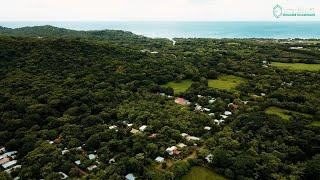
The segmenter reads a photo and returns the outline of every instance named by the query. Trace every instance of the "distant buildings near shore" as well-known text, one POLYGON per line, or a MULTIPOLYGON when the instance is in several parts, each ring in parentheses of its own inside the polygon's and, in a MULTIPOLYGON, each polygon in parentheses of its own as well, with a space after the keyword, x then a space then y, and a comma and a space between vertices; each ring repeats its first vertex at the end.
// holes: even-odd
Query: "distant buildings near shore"
MULTIPOLYGON (((17 159, 16 161, 16 156, 18 152, 16 151, 7 151, 5 147, 0 147, 0 164, 6 173, 7 172, 10 176, 12 172, 16 171, 16 170, 21 168, 21 165, 19 165, 17 159)), ((19 177, 17 177, 13 179, 19 179, 19 177)))

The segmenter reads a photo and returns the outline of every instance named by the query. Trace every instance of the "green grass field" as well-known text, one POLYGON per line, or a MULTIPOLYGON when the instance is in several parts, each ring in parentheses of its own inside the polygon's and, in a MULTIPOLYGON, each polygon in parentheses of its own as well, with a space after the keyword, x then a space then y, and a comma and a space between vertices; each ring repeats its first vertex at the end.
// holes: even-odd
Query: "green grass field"
POLYGON ((170 87, 174 89, 174 93, 177 94, 183 92, 184 92, 191 86, 192 82, 191 80, 184 80, 180 82, 175 82, 173 81, 168 83, 162 86, 165 87, 170 87))
POLYGON ((192 167, 190 171, 184 176, 183 176, 181 180, 225 180, 225 178, 217 174, 211 170, 203 167, 197 166, 193 167, 192 167))
POLYGON ((276 107, 270 107, 265 110, 266 113, 272 115, 276 115, 280 117, 284 120, 288 121, 289 120, 291 116, 290 114, 299 114, 305 116, 307 118, 312 118, 312 115, 308 114, 306 114, 299 112, 292 111, 276 107))
POLYGON ((320 69, 320 64, 312 64, 296 63, 285 63, 275 62, 270 63, 274 66, 278 67, 279 68, 291 70, 296 71, 319 71, 320 69))
POLYGON ((272 115, 276 115, 287 121, 289 120, 291 116, 287 114, 287 113, 291 112, 285 109, 283 109, 276 107, 270 107, 265 110, 266 114, 272 115))
POLYGON ((245 82, 245 79, 243 78, 231 75, 223 75, 225 76, 221 76, 217 79, 213 80, 208 80, 208 86, 214 88, 225 90, 229 90, 237 88, 235 87, 242 83, 245 82))
POLYGON ((319 127, 320 127, 320 121, 315 121, 311 123, 310 126, 319 127))

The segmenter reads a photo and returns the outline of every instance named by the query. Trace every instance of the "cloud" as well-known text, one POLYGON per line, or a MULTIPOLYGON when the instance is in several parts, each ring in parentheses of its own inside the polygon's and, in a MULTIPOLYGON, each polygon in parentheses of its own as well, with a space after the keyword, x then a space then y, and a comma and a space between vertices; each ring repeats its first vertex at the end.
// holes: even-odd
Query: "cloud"
POLYGON ((103 21, 110 20, 194 20, 198 21, 217 20, 273 20, 272 13, 272 9, 275 4, 284 4, 287 6, 313 6, 320 9, 320 0, 255 0, 1 0, 0 13, 0 21, 7 20, 94 20, 99 20, 103 21))

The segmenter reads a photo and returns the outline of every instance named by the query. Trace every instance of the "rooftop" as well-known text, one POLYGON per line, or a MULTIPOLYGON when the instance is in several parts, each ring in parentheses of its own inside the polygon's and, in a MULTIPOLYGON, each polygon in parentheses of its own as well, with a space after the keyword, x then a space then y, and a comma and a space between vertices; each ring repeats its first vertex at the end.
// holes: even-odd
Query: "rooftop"
POLYGON ((164 158, 159 156, 155 159, 155 161, 160 162, 164 162, 164 158))
POLYGON ((134 134, 139 133, 137 132, 141 132, 138 130, 133 128, 130 132, 134 134))
POLYGON ((67 175, 63 172, 57 172, 62 176, 61 179, 65 179, 69 177, 68 175, 67 175))
POLYGON ((179 143, 178 145, 177 143, 177 147, 182 148, 186 147, 187 145, 183 143, 179 143))
POLYGON ((91 171, 96 168, 97 168, 97 165, 92 165, 87 168, 90 172, 91 171))
POLYGON ((6 157, 0 160, 0 165, 4 164, 10 161, 10 158, 8 157, 6 157))
POLYGON ((92 160, 96 158, 96 155, 94 154, 89 154, 88 156, 90 160, 92 160))
POLYGON ((133 174, 131 173, 128 174, 124 177, 128 180, 135 180, 135 178, 133 174))
POLYGON ((140 131, 144 131, 147 127, 148 126, 144 125, 139 128, 140 131))
POLYGON ((80 160, 76 160, 75 163, 75 164, 80 165, 81 163, 81 161, 80 160))
POLYGON ((5 170, 6 169, 16 164, 17 162, 17 160, 14 160, 10 161, 6 163, 2 164, 2 166, 5 170))

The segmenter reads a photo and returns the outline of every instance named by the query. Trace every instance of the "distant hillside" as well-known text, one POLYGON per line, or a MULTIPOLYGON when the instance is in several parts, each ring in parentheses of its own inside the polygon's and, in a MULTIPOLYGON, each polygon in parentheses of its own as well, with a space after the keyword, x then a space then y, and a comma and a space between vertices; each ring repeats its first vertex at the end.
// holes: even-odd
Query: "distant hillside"
POLYGON ((38 26, 30 27, 16 28, 14 29, 2 27, 0 25, 0 34, 10 35, 15 36, 19 36, 40 37, 69 37, 88 38, 92 38, 108 40, 134 39, 146 40, 147 38, 142 36, 136 35, 130 32, 123 31, 119 30, 113 30, 91 31, 81 31, 71 30, 47 25, 45 26, 38 26))
POLYGON ((106 40, 114 43, 123 45, 128 46, 128 45, 137 47, 138 48, 163 47, 166 45, 173 43, 167 39, 153 39, 149 38, 139 35, 137 35, 131 32, 119 30, 110 30, 88 31, 81 31, 71 30, 47 25, 45 26, 38 26, 18 28, 13 29, 0 26, 0 35, 6 35, 20 37, 48 38, 77 38, 93 40, 106 40))
POLYGON ((9 29, 9 28, 4 27, 0 26, 0 31, 10 30, 9 29))

